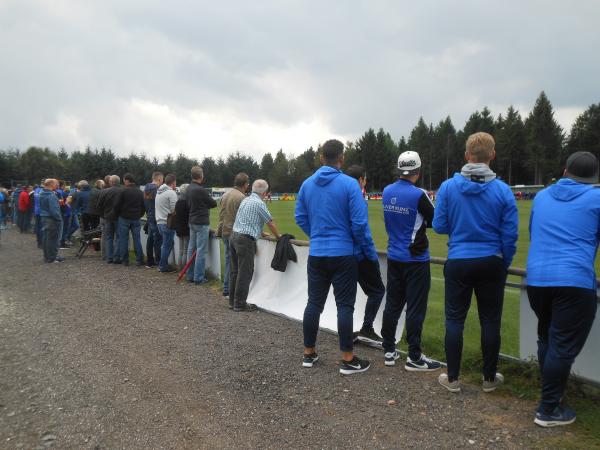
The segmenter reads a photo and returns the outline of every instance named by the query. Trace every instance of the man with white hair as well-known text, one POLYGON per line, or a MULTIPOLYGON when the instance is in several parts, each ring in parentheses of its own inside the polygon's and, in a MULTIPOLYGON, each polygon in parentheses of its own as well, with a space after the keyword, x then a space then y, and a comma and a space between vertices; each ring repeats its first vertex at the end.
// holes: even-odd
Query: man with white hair
POLYGON ((252 194, 241 202, 233 227, 230 251, 230 266, 229 307, 235 311, 255 311, 257 306, 247 303, 248 293, 254 270, 254 259, 256 252, 256 239, 269 234, 263 232, 263 226, 267 225, 275 237, 279 240, 280 234, 267 207, 263 201, 268 191, 268 185, 265 180, 259 179, 252 184, 252 194))

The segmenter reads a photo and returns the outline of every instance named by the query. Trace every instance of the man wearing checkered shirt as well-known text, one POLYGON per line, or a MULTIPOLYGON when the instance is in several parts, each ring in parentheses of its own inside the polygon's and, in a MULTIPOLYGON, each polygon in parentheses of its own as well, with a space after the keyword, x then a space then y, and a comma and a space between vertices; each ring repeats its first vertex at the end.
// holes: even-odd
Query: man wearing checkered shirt
POLYGON ((263 232, 263 226, 267 225, 275 237, 279 240, 280 234, 263 200, 268 191, 267 181, 259 179, 252 184, 252 194, 241 202, 234 224, 230 250, 230 264, 229 307, 237 312, 244 311, 255 311, 257 306, 247 303, 248 293, 254 270, 254 259, 256 252, 256 240, 269 234, 263 232))

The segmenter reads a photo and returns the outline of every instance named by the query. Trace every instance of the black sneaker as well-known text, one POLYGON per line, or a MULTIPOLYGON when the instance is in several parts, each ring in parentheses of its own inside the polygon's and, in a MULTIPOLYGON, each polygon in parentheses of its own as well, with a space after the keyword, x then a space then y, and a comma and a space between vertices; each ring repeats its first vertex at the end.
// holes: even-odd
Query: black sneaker
POLYGON ((177 269, 175 267, 171 266, 167 266, 165 269, 161 270, 160 269, 158 270, 162 273, 170 273, 177 272, 177 269))
POLYGON ((246 305, 240 306, 234 306, 233 309, 236 312, 247 312, 256 311, 257 309, 256 305, 249 303, 244 304, 246 305))
POLYGON ((313 364, 317 362, 319 358, 317 354, 314 351, 312 354, 308 355, 304 354, 302 366, 308 368, 312 368, 313 364))
POLYGON ((344 375, 351 375, 351 374, 364 372, 368 370, 370 366, 370 362, 368 360, 360 359, 354 355, 353 360, 349 361, 342 360, 340 363, 340 373, 344 375))
POLYGON ((381 346, 383 341, 381 337, 375 332, 373 328, 369 329, 362 329, 359 331, 354 333, 353 338, 354 336, 354 342, 359 342, 364 343, 370 345, 381 346))
POLYGON ((396 360, 400 358, 400 354, 397 350, 393 352, 386 352, 384 356, 384 364, 387 366, 395 366, 396 362, 396 360))
POLYGON ((421 358, 417 361, 413 361, 410 357, 408 357, 405 365, 405 370, 409 371, 426 372, 434 371, 439 369, 442 367, 440 362, 431 359, 427 357, 423 354, 421 354, 421 358))

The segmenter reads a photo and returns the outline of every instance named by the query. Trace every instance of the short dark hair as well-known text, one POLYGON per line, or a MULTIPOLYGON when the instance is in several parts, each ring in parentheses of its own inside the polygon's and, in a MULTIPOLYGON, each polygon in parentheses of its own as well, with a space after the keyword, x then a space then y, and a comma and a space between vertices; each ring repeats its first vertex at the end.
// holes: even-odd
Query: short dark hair
POLYGON ((337 163, 343 154, 344 147, 343 143, 336 139, 332 139, 325 142, 322 147, 321 151, 324 159, 326 163, 331 164, 337 163))
POLYGON ((246 173, 242 172, 240 172, 235 176, 234 181, 234 187, 241 187, 248 183, 249 181, 249 177, 246 173))
POLYGON ((167 174, 165 178, 164 179, 164 183, 165 185, 169 185, 175 182, 176 180, 176 176, 173 174, 167 174))
POLYGON ((347 175, 357 180, 366 176, 366 174, 365 170, 363 166, 357 165, 356 164, 351 166, 345 171, 346 175, 347 175))
POLYGON ((123 178, 125 182, 126 181, 130 181, 128 182, 135 184, 135 179, 134 175, 130 173, 126 173, 123 178))

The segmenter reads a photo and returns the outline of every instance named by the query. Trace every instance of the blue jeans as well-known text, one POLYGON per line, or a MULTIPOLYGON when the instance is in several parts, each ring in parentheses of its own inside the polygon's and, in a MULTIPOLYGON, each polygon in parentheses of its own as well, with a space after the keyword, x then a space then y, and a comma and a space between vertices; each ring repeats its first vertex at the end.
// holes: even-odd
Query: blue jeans
POLYGON ((230 272, 231 269, 230 250, 230 236, 222 236, 223 246, 224 244, 225 267, 225 271, 223 279, 223 293, 228 296, 229 292, 230 272))
POLYGON ((75 213, 71 215, 71 220, 70 222, 68 231, 66 236, 68 240, 70 240, 72 236, 80 227, 78 217, 75 213))
POLYGON ((209 225, 190 224, 190 238, 188 248, 187 260, 189 261, 195 250, 196 252, 195 259, 190 266, 185 277, 189 281, 193 281, 199 283, 207 281, 205 274, 205 261, 208 248, 209 230, 209 225))
POLYGON ((353 320, 354 306, 356 299, 358 263, 354 256, 319 257, 309 256, 307 265, 308 281, 308 302, 304 312, 303 320, 304 342, 304 347, 315 347, 320 318, 331 286, 332 284, 337 308, 337 324, 341 352, 349 352, 353 350, 353 320))
POLYGON ((105 250, 105 256, 107 261, 111 262, 115 259, 119 259, 117 253, 118 245, 118 230, 116 222, 112 222, 105 220, 103 230, 103 235, 105 250))
POLYGON ((143 252, 141 244, 141 234, 140 236, 141 225, 139 219, 127 219, 120 217, 118 219, 118 240, 119 244, 118 249, 117 260, 120 259, 123 263, 128 264, 129 262, 129 253, 128 244, 129 232, 131 231, 137 263, 139 264, 143 263, 143 252))
POLYGON ((61 235, 61 242, 63 242, 67 240, 68 239, 69 229, 70 229, 72 216, 71 215, 67 216, 63 216, 63 227, 61 235))
POLYGON ((162 238, 157 224, 155 220, 149 218, 148 223, 148 237, 146 245, 147 261, 147 265, 152 266, 159 262, 161 258, 161 254, 162 238))
POLYGON ((409 356, 412 361, 419 361, 421 357, 421 338, 423 325, 426 315, 428 296, 431 282, 429 261, 425 262, 401 262, 388 259, 386 305, 383 313, 382 328, 383 347, 385 352, 393 352, 396 347, 396 332, 398 321, 406 304, 406 339, 408 344, 409 356))
POLYGON ((542 397, 539 411, 547 414, 552 412, 559 404, 567 384, 573 362, 583 348, 592 326, 595 317, 597 306, 596 290, 573 287, 540 287, 528 286, 527 291, 530 304, 538 319, 538 359, 542 381, 542 397))
POLYGON ((170 255, 173 249, 174 245, 175 230, 171 229, 165 224, 158 224, 157 226, 160 232, 162 239, 162 246, 160 252, 160 259, 158 267, 160 271, 164 271, 168 268, 170 255))
POLYGON ((464 325, 471 302, 473 291, 476 295, 481 332, 481 348, 483 360, 483 375, 485 380, 491 381, 495 378, 501 341, 500 331, 504 294, 504 288, 507 274, 502 257, 490 256, 481 258, 459 259, 452 259, 447 261, 444 267, 445 287, 445 306, 446 324, 445 347, 448 369, 448 376, 451 381, 458 380, 462 354, 464 325))

